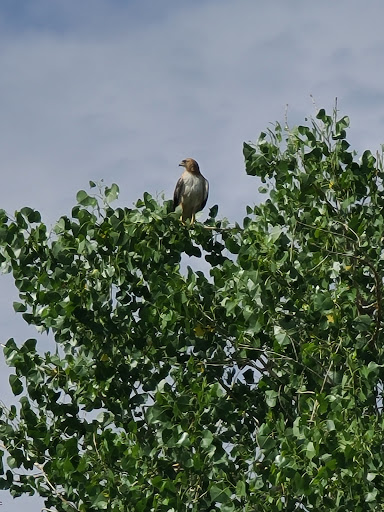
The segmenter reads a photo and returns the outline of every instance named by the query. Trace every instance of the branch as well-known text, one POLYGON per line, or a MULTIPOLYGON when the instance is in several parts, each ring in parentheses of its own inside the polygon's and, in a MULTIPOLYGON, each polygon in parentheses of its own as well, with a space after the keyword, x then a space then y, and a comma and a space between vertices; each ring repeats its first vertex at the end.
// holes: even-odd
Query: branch
MULTIPOLYGON (((372 336, 370 341, 370 345, 376 341, 379 333, 381 323, 383 319, 382 316, 382 293, 380 277, 375 268, 372 262, 361 256, 350 253, 345 253, 328 249, 320 248, 331 254, 333 254, 345 257, 352 258, 367 266, 371 271, 373 275, 375 283, 375 287, 377 307, 377 314, 375 318, 376 324, 375 331, 372 336)), ((350 237, 345 237, 351 239, 350 237)))
POLYGON ((277 358, 281 359, 285 359, 294 362, 300 366, 308 370, 317 376, 317 377, 322 378, 322 375, 321 375, 312 369, 300 362, 289 356, 284 355, 278 353, 271 350, 257 348, 242 344, 237 345, 241 348, 244 348, 248 350, 252 350, 254 351, 261 352, 266 355, 271 354, 269 355, 276 356, 271 358, 274 359, 278 359, 277 358))
MULTIPOLYGON (((331 234, 335 236, 340 237, 340 233, 334 232, 330 230, 316 226, 309 224, 303 222, 297 219, 296 220, 297 223, 309 228, 314 229, 325 232, 326 233, 331 234)), ((344 234, 344 237, 352 241, 353 242, 355 242, 355 239, 344 234)), ((350 228, 343 223, 339 223, 346 227, 350 228)), ((352 229, 351 231, 354 233, 354 232, 352 229)))
POLYGON ((44 478, 46 482, 49 487, 53 492, 55 496, 59 498, 62 502, 74 509, 77 512, 81 512, 75 506, 75 505, 67 500, 61 495, 50 481, 47 476, 44 470, 43 466, 37 463, 34 463, 34 466, 38 468, 41 471, 44 478))
MULTIPOLYGON (((330 364, 328 368, 324 377, 322 385, 320 391, 319 395, 323 392, 324 388, 326 382, 330 372, 333 365, 333 361, 331 358, 330 364)), ((314 421, 314 417, 317 411, 319 404, 318 400, 316 398, 314 404, 314 405, 310 420, 308 421, 312 423, 314 421)), ((341 341, 340 341, 336 349, 336 353, 337 353, 341 345, 341 341)))
POLYGON ((208 230, 221 232, 232 231, 244 231, 244 229, 239 226, 229 227, 222 228, 220 227, 211 226, 203 225, 203 228, 208 230))
POLYGON ((382 321, 382 295, 380 278, 375 268, 371 262, 363 258, 359 258, 361 262, 368 266, 373 274, 375 282, 375 287, 377 306, 377 314, 375 317, 376 324, 375 331, 371 337, 370 344, 375 343, 377 339, 380 328, 380 325, 382 321))

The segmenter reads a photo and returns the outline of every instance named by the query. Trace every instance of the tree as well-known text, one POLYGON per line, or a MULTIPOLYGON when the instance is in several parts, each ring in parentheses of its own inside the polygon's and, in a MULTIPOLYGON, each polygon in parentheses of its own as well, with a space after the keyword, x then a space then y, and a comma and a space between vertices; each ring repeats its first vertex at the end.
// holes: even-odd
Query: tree
POLYGON ((132 208, 112 208, 109 204, 119 191, 116 185, 100 189, 100 195, 79 191, 71 217, 61 217, 51 235, 35 211, 25 207, 12 218, 1 212, 0 237, 2 270, 12 272, 21 297, 14 309, 40 331, 53 333, 55 344, 51 352, 41 354, 32 338, 19 347, 11 338, 3 348, 9 366, 15 368, 9 384, 19 403, 1 411, 0 433, 3 457, 0 486, 16 495, 37 491, 52 510, 169 511, 247 511, 310 510, 347 511, 383 510, 384 497, 382 384, 383 380, 383 323, 382 286, 384 271, 383 232, 383 160, 366 150, 359 161, 346 140, 347 117, 338 118, 322 110, 305 126, 289 129, 277 124, 254 144, 243 144, 247 174, 260 177, 266 202, 248 208, 242 227, 217 220, 217 207, 211 208, 207 223, 183 226, 167 201, 159 205, 148 193, 132 208), (204 253, 208 272, 180 271, 182 255, 201 257, 204 253), (22 468, 26 474, 16 479, 13 470, 22 468))

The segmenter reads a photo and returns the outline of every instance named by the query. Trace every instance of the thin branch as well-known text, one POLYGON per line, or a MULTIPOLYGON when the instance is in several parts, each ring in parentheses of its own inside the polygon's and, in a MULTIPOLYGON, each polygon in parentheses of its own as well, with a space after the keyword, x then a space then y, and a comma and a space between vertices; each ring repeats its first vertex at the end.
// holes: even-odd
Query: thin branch
POLYGON ((324 257, 318 264, 313 267, 314 268, 309 269, 309 272, 311 272, 315 270, 317 268, 325 261, 329 258, 329 255, 328 255, 324 257))
POLYGON ((67 500, 59 493, 55 487, 50 481, 47 476, 44 470, 43 466, 37 463, 34 463, 35 468, 36 467, 41 471, 45 481, 49 487, 53 492, 55 496, 59 498, 62 502, 74 509, 75 511, 80 512, 75 506, 75 505, 67 500))
POLYGON ((329 249, 325 249, 328 253, 342 256, 352 258, 360 262, 368 267, 371 271, 373 275, 375 283, 375 287, 377 306, 377 314, 375 318, 376 324, 375 331, 370 340, 370 344, 374 343, 377 339, 380 328, 382 321, 382 294, 380 277, 375 268, 372 262, 363 257, 356 255, 352 253, 345 253, 337 251, 333 251, 329 249))
POLYGON ((96 438, 95 431, 93 434, 93 443, 98 457, 101 462, 101 458, 97 447, 96 438))
MULTIPOLYGON (((322 198, 328 206, 332 210, 334 214, 338 214, 338 210, 327 198, 324 194, 322 198)), ((321 188, 315 185, 314 185, 316 190, 318 193, 321 198, 322 192, 321 188)), ((329 142, 328 143, 329 145, 329 142)))
POLYGON ((341 225, 348 230, 352 232, 355 236, 358 242, 358 247, 360 248, 361 246, 360 239, 356 232, 345 223, 340 221, 334 220, 332 221, 341 225))
POLYGON ((371 344, 376 342, 380 328, 382 320, 382 298, 381 285, 380 278, 375 268, 371 262, 363 258, 360 258, 360 261, 369 267, 374 276, 377 306, 377 314, 375 318, 376 323, 375 330, 370 341, 371 344))
MULTIPOLYGON (((333 361, 332 358, 329 366, 324 377, 321 388, 319 393, 320 395, 323 391, 331 369, 333 365, 333 361)), ((314 405, 310 420, 308 421, 312 423, 314 421, 314 417, 319 406, 319 403, 317 399, 315 399, 314 405)), ((337 353, 341 345, 341 341, 340 341, 336 349, 335 353, 337 353)))
POLYGON ((244 231, 244 229, 239 226, 227 227, 224 228, 212 226, 203 225, 203 228, 208 230, 221 232, 232 231, 244 231))
MULTIPOLYGON (((331 234, 335 236, 340 237, 340 233, 334 232, 330 230, 316 226, 305 223, 297 219, 296 218, 297 223, 309 228, 319 230, 329 234, 331 234)), ((344 237, 352 241, 353 242, 355 242, 355 239, 344 234, 344 237)), ((345 225, 341 223, 344 227, 345 225)))
POLYGON ((284 359, 295 362, 295 363, 304 368, 305 368, 317 376, 317 377, 322 378, 322 375, 321 375, 312 369, 300 362, 289 356, 283 355, 278 353, 271 350, 268 350, 256 348, 241 344, 239 344, 240 349, 241 348, 246 348, 247 350, 251 350, 261 352, 265 354, 270 354, 276 358, 284 359))

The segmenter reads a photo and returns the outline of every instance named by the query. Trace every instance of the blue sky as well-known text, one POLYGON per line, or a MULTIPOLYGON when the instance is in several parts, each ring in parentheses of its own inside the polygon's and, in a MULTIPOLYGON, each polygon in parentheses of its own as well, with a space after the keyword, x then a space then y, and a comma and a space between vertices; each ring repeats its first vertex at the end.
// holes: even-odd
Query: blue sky
MULTIPOLYGON (((87 188, 89 179, 118 183, 121 189, 120 204, 129 206, 146 191, 171 197, 180 172, 179 161, 188 156, 195 157, 210 183, 209 206, 219 204, 219 214, 241 222, 246 205, 260 202, 257 179, 245 175, 242 152, 242 141, 256 140, 258 134, 276 120, 282 121, 287 103, 289 124, 301 123, 315 111, 310 95, 314 96, 317 106, 332 109, 336 96, 341 113, 351 117, 350 143, 360 152, 367 148, 375 152, 384 141, 384 33, 382 27, 384 4, 381 0, 348 0, 313 2, 278 0, 266 2, 251 0, 151 0, 1 0, 0 7, 0 154, 1 169, 0 206, 10 212, 27 205, 38 209, 49 226, 61 215, 70 213, 78 189, 87 188)), ((0 342, 12 336, 19 342, 37 334, 12 311, 12 301, 18 299, 9 276, 0 276, 0 342)), ((27 503, 31 512, 40 510, 41 502, 32 497, 14 502, 4 493, 0 497, 6 512, 20 511, 27 503)), ((0 355, 0 397, 9 404, 8 372, 0 355)), ((50 344, 45 338, 40 344, 45 351, 50 344)))

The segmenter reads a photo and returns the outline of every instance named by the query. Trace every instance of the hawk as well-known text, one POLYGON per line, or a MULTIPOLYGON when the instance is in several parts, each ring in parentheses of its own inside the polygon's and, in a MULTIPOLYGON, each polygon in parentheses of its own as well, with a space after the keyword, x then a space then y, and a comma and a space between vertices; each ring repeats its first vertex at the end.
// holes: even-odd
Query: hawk
POLYGON ((185 170, 177 182, 174 194, 173 202, 174 210, 181 204, 182 212, 181 220, 184 222, 189 218, 192 225, 195 220, 195 214, 203 209, 207 202, 209 189, 209 183, 200 172, 198 163, 193 158, 188 158, 181 161, 179 165, 185 168, 185 170))

